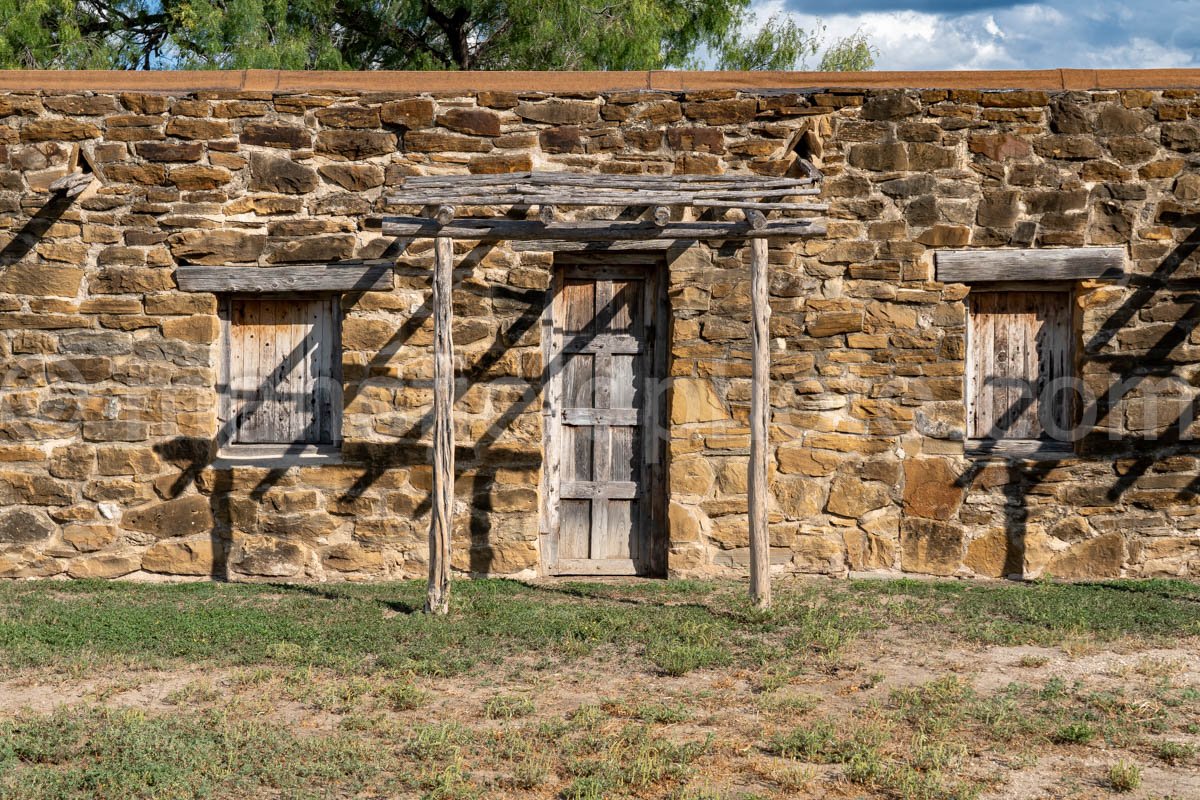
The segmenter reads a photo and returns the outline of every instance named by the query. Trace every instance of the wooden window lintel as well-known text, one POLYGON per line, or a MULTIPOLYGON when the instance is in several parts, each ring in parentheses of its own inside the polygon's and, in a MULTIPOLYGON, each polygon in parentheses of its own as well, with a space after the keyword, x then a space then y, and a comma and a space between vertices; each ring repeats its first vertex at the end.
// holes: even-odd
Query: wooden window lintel
POLYGON ((1124 277, 1126 249, 1122 247, 1084 247, 1080 248, 1014 249, 990 249, 982 248, 938 251, 936 255, 936 280, 945 283, 965 283, 1011 281, 1072 281, 1090 279, 1118 280, 1124 277))

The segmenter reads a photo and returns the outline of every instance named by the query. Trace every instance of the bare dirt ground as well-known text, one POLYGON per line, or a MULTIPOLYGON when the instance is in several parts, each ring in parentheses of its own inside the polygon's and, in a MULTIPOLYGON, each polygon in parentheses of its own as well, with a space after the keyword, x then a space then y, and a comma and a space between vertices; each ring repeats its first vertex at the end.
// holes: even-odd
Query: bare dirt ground
MULTIPOLYGON (((678 677, 657 674, 607 654, 554 666, 518 658, 449 678, 417 677, 412 683, 426 698, 413 708, 397 710, 371 703, 346 678, 319 671, 298 675, 279 668, 149 669, 82 676, 29 670, 10 674, 0 682, 0 709, 46 714, 65 707, 102 706, 166 715, 202 708, 226 708, 284 725, 304 736, 330 735, 365 717, 373 734, 410 730, 433 720, 460 725, 481 743, 551 722, 571 720, 590 708, 610 720, 649 719, 655 735, 674 742, 709 741, 705 754, 696 759, 684 779, 669 789, 632 791, 632 795, 709 798, 804 797, 978 797, 984 800, 1038 800, 1124 796, 1137 800, 1200 799, 1200 772, 1194 752, 1200 745, 1200 718, 1193 718, 1189 734, 1173 729, 1156 738, 1177 741, 1193 753, 1173 765, 1156 757, 1144 735, 1100 735, 1083 742, 1046 741, 1043 737, 1005 741, 975 737, 973 726, 964 727, 965 755, 940 767, 945 778, 971 780, 973 789, 960 794, 903 784, 881 788, 848 779, 846 762, 781 756, 765 744, 807 720, 830 720, 842 731, 875 719, 890 734, 881 751, 909 748, 908 732, 882 716, 895 705, 896 692, 950 680, 980 698, 994 697, 1016 684, 1044 692, 1046 686, 1068 686, 1075 694, 1118 696, 1129 713, 1154 713, 1167 685, 1174 693, 1200 693, 1200 653, 1194 643, 1172 648, 1068 640, 1058 647, 967 646, 928 640, 895 628, 862 636, 839 653, 836 662, 765 684, 762 673, 743 667, 701 669, 678 677), (1109 772, 1118 762, 1138 765, 1139 781, 1124 792, 1114 788, 1109 772), (511 714, 491 707, 498 697, 529 703, 511 714)), ((550 756, 543 785, 512 786, 502 779, 503 765, 479 763, 471 776, 484 797, 568 797, 553 776, 555 758, 550 756)))

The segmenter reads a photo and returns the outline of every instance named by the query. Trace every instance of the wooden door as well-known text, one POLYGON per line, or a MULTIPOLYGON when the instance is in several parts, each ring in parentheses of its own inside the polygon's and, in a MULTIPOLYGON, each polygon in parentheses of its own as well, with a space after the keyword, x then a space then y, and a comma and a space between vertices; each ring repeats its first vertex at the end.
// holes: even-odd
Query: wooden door
POLYGON ((661 570, 652 523, 657 517, 652 480, 655 471, 656 373, 655 318, 658 304, 656 271, 651 268, 564 266, 558 271, 554 285, 547 399, 547 429, 550 531, 547 558, 551 572, 558 574, 649 574, 661 570))
POLYGON ((1053 291, 971 292, 968 360, 969 438, 1035 440, 1045 438, 1047 428, 1053 431, 1069 431, 1072 422, 1073 394, 1062 382, 1071 376, 1071 306, 1069 293, 1053 291))

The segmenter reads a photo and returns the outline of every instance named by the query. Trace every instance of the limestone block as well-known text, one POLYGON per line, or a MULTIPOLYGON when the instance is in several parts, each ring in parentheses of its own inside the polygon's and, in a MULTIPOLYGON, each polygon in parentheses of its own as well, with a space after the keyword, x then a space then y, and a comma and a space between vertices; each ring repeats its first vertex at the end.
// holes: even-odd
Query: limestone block
POLYGON ((114 526, 101 524, 76 524, 64 526, 61 539, 75 550, 82 553, 97 551, 106 548, 115 541, 117 532, 114 526))
POLYGON ((703 379, 687 378, 675 378, 671 384, 671 419, 673 424, 684 424, 719 421, 729 417, 711 382, 703 379))
POLYGON ((897 552, 896 539, 857 529, 848 529, 843 532, 843 541, 849 568, 857 571, 886 570, 895 569, 897 552))
POLYGON ((822 482, 803 477, 781 476, 775 478, 771 488, 779 511, 788 519, 803 519, 818 515, 826 505, 826 485, 822 482))
POLYGON ((28 295, 37 297, 52 296, 73 298, 78 294, 85 271, 79 267, 55 264, 35 263, 24 262, 7 266, 0 274, 0 294, 28 295))
POLYGON ((356 130, 322 130, 317 135, 314 149, 318 152, 352 161, 393 153, 396 149, 397 139, 395 134, 389 132, 356 130))
POLYGON ((364 548, 357 544, 351 543, 345 543, 329 547, 322 556, 322 562, 327 568, 342 572, 378 572, 384 569, 385 563, 384 558, 381 552, 364 548))
POLYGON ((793 552, 791 566, 799 572, 825 574, 838 574, 845 570, 845 547, 840 537, 819 535, 799 535, 791 545, 793 552))
POLYGON ((382 122, 410 129, 428 127, 433 124, 435 105, 432 101, 421 97, 384 103, 380 109, 382 122))
POLYGON ((1125 539, 1120 533, 1112 533, 1079 542, 1067 550, 1056 555, 1046 566, 1045 573, 1058 578, 1074 579, 1087 578, 1113 578, 1120 577, 1125 558, 1125 539))
POLYGON ((891 502, 888 487, 880 483, 863 481, 859 476, 841 475, 835 479, 830 488, 826 509, 830 513, 854 519, 861 517, 868 512, 883 507, 891 502))
POLYGON ((673 458, 670 465, 669 481, 671 493, 675 495, 689 495, 708 496, 712 491, 715 479, 715 471, 707 457, 693 457, 673 458))
POLYGON ((671 501, 668 512, 669 540, 673 545, 686 542, 702 542, 702 523, 696 508, 671 501))
POLYGON ((251 155, 249 188, 254 191, 265 191, 286 194, 302 194, 314 191, 319 184, 315 170, 286 158, 256 152, 251 155))
POLYGON ((304 128, 291 125, 252 122, 245 125, 239 137, 242 144, 269 147, 281 149, 301 149, 311 147, 312 141, 311 134, 304 128))
POLYGON ((517 115, 531 121, 558 125, 565 124, 579 125, 598 121, 599 105, 589 101, 551 99, 538 102, 521 102, 513 109, 517 115))
POLYGON ((901 521, 901 566, 904 571, 943 576, 949 576, 955 574, 963 560, 963 532, 959 525, 937 521, 912 518, 906 518, 901 521))
POLYGON ((297 543, 264 536, 251 536, 238 539, 235 544, 229 564, 236 572, 254 576, 269 577, 294 577, 302 571, 308 559, 308 552, 306 548, 297 543))
POLYGON ((13 508, 0 511, 0 545, 17 544, 39 544, 48 541, 57 529, 57 525, 50 520, 46 513, 38 509, 13 508))
POLYGON ((121 521, 121 528, 149 533, 159 539, 184 536, 210 532, 213 528, 214 522, 210 498, 198 495, 191 495, 142 507, 125 512, 121 521))
POLYGON ((500 115, 490 110, 475 108, 452 108, 438 115, 436 121, 438 125, 460 133, 487 136, 498 136, 501 131, 500 115))
POLYGON ((96 578, 114 578, 126 575, 139 569, 142 560, 136 555, 130 554, 105 554, 100 555, 81 557, 70 561, 67 567, 67 573, 70 577, 79 579, 96 578))
POLYGON ((1007 532, 1002 528, 998 528, 972 540, 968 543, 964 562, 968 569, 977 575, 996 578, 1003 577, 1011 570, 1015 572, 1015 561, 1012 557, 1012 549, 1007 532))
POLYGON ((381 117, 379 108, 355 106, 337 106, 324 108, 316 110, 316 117, 322 126, 330 128, 380 128, 381 117))
MULTIPOLYGON (((266 241, 266 236, 237 230, 214 230, 210 231, 194 230, 172 235, 168 241, 172 254, 185 263, 221 265, 231 262, 246 262, 256 260, 262 252, 266 241)), ((148 287, 142 291, 151 291, 155 290, 148 287)))
POLYGON ((951 519, 963 501, 963 486, 959 485, 963 470, 957 469, 950 460, 939 458, 908 459, 904 463, 904 486, 903 501, 906 514, 933 519, 946 520, 951 519))
POLYGON ((202 536, 191 539, 181 540, 174 539, 157 542, 145 551, 142 558, 142 569, 151 572, 173 575, 202 576, 207 575, 219 576, 224 572, 223 557, 223 548, 221 542, 209 536, 202 536))

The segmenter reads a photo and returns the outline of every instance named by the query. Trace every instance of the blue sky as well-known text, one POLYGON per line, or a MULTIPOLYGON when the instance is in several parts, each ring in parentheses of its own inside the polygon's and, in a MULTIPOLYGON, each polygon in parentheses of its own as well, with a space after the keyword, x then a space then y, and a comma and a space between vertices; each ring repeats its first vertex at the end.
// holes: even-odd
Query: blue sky
POLYGON ((1052 0, 1035 3, 1001 2, 997 0, 847 0, 755 0, 753 8, 761 21, 775 14, 788 14, 808 30, 824 24, 827 38, 841 37, 861 28, 880 51, 877 70, 957 69, 1133 68, 1200 67, 1200 0, 1052 0))

